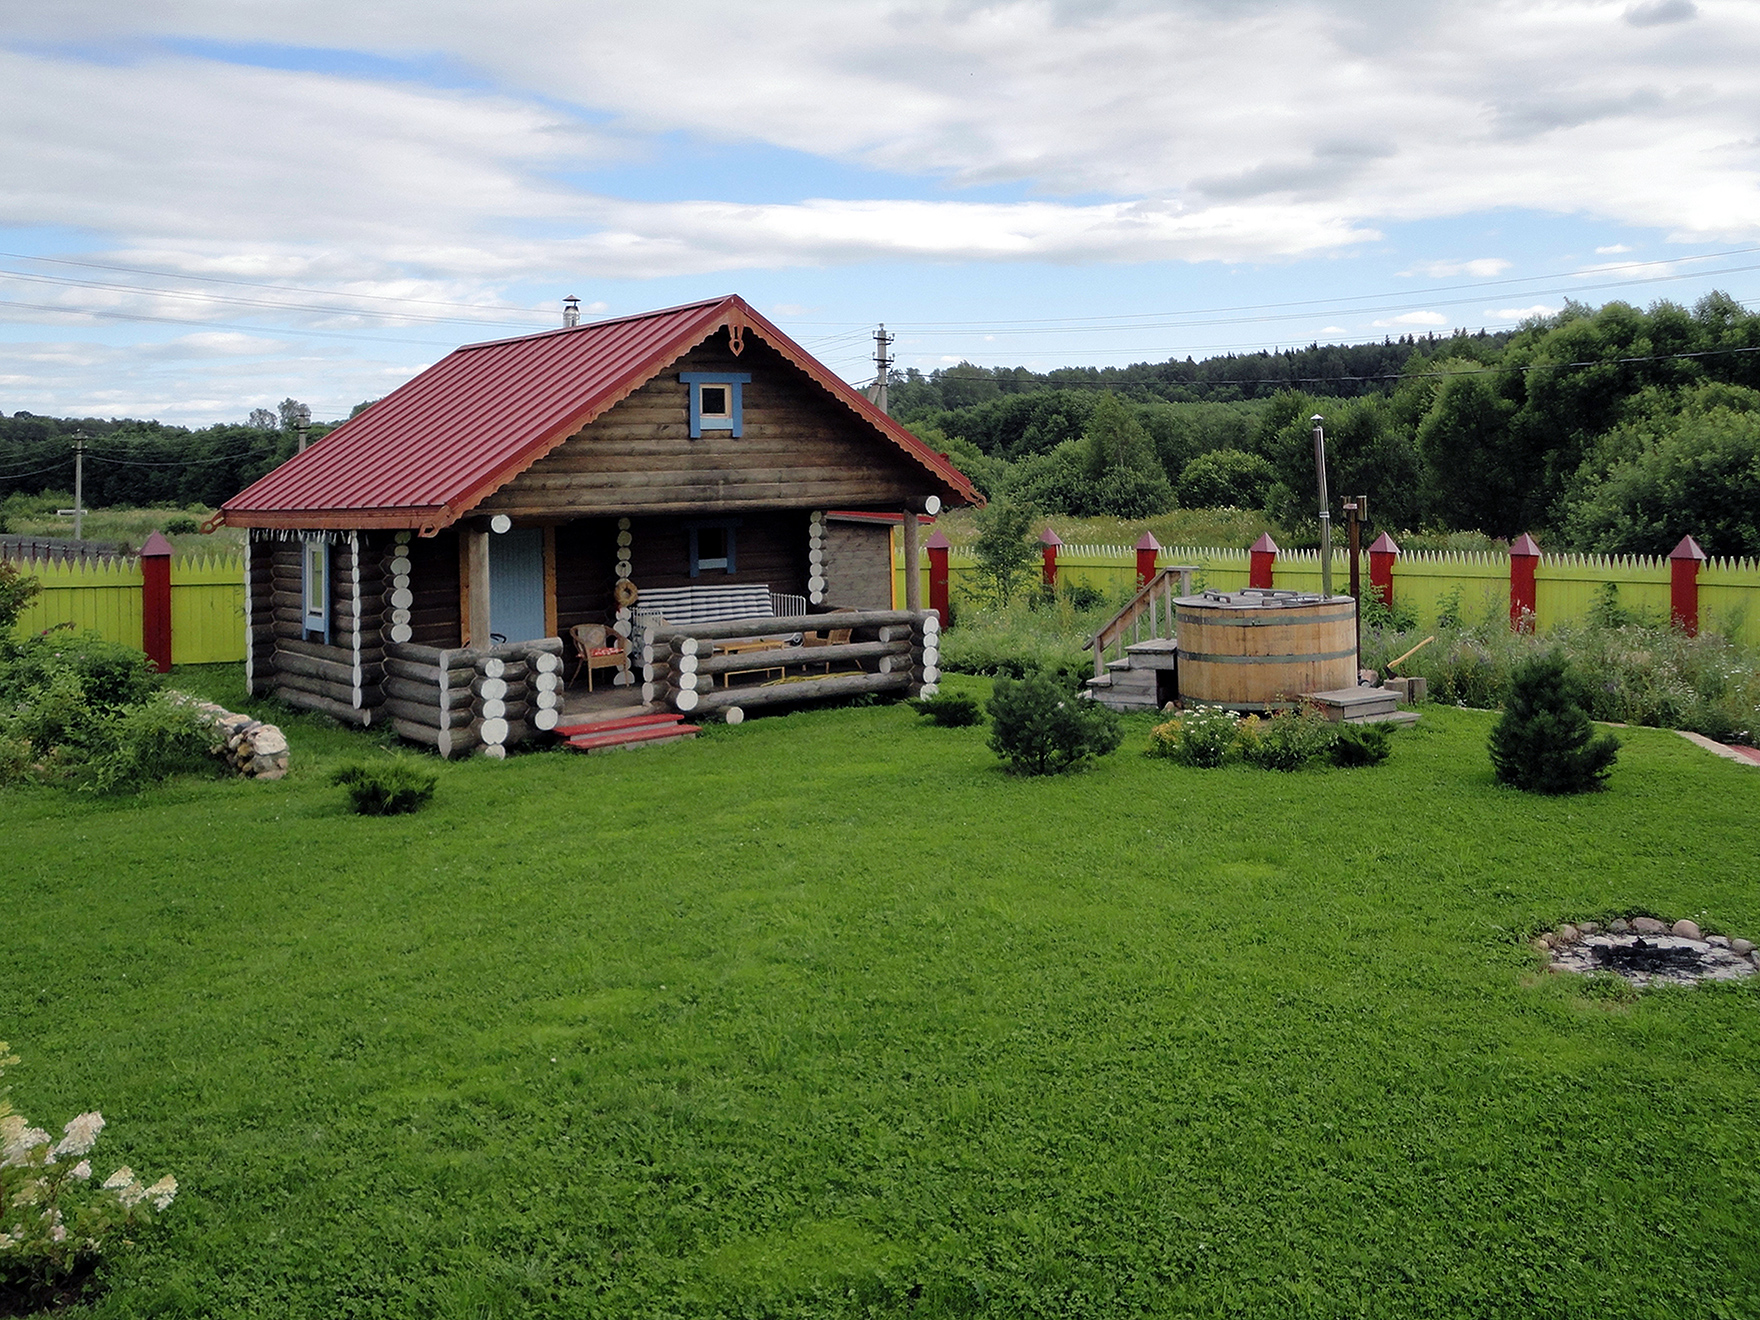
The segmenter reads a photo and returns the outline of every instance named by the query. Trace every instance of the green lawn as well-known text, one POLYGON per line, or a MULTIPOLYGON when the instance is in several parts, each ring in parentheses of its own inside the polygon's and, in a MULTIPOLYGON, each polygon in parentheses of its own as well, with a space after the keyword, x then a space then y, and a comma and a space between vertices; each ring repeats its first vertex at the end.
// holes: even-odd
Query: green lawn
MULTIPOLYGON (((1760 773, 1713 758, 1670 733, 1633 728, 1607 794, 1547 801, 1496 788, 1484 752, 1489 715, 1433 709, 1373 771, 1191 771, 1140 756, 1150 721, 1133 720, 1125 749, 1083 775, 1035 782, 1000 774, 979 730, 934 730, 900 706, 757 719, 677 746, 596 758, 547 754, 447 766, 431 807, 404 819, 347 816, 324 768, 379 741, 288 716, 296 769, 282 783, 188 782, 117 803, 30 790, 0 795, 6 913, 0 938, 14 1103, 39 1123, 97 1106, 110 1121, 97 1162, 177 1174, 184 1190, 140 1256, 119 1265, 97 1315, 334 1317, 993 1315, 1753 1316, 1760 1313, 1760 990, 1657 991, 1626 1004, 1538 971, 1524 937, 1560 919, 1645 911, 1760 935, 1760 773)), ((181 678, 237 703, 229 678, 210 671, 181 678)))

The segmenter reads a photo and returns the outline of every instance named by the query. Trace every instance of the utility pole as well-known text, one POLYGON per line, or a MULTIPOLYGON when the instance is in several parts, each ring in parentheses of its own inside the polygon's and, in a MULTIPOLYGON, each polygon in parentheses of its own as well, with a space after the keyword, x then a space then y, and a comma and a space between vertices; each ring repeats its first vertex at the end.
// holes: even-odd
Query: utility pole
POLYGON ((1311 417, 1318 480, 1319 520, 1321 537, 1322 600, 1329 600, 1332 594, 1331 530, 1324 448, 1323 415, 1316 414, 1311 417))
POLYGON ((86 451, 86 444, 91 438, 81 427, 71 438, 73 442, 75 461, 74 508, 66 510, 57 510, 58 515, 65 516, 70 514, 74 519, 73 537, 77 541, 81 540, 83 531, 83 458, 86 451))
POLYGON ((895 337, 886 333, 883 322, 874 334, 876 376, 875 381, 869 392, 869 397, 883 413, 889 413, 889 401, 888 396, 889 374, 894 361, 888 351, 895 337))

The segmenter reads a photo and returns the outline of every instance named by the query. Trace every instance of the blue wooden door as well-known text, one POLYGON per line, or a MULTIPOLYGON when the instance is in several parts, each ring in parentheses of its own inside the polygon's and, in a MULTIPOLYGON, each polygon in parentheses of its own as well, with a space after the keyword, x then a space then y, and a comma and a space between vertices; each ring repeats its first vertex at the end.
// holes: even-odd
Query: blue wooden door
POLYGON ((541 529, 515 529, 506 533, 490 535, 490 599, 491 631, 510 642, 528 641, 546 636, 544 590, 543 535, 541 529))

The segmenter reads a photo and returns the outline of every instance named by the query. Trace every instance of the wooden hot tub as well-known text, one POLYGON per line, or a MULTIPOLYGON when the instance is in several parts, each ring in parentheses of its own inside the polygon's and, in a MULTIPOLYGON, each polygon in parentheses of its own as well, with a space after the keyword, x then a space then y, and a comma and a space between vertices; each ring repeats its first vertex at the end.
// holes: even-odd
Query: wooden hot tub
POLYGON ((1249 590, 1229 593, 1209 592, 1175 600, 1178 647, 1178 682, 1181 699, 1249 711, 1291 706, 1302 693, 1350 688, 1357 683, 1356 602, 1350 597, 1249 590))

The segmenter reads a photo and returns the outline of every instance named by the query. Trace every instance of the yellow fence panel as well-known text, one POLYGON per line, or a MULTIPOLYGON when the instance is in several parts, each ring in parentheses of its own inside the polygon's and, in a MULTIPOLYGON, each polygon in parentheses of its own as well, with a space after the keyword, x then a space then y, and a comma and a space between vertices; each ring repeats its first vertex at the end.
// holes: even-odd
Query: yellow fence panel
MULTIPOLYGON (((16 565, 25 575, 38 579, 41 591, 21 614, 15 632, 22 637, 62 628, 93 631, 108 640, 135 647, 143 645, 142 571, 137 557, 92 560, 30 560, 16 565)), ((171 568, 173 662, 179 664, 240 662, 244 655, 244 562, 241 553, 174 557, 171 568)))
POLYGON ((172 626, 172 659, 174 664, 198 664, 242 661, 244 654, 244 563, 241 555, 215 554, 173 559, 171 574, 172 626))
POLYGON ((142 577, 138 559, 117 557, 92 560, 28 560, 14 565, 25 575, 37 579, 41 591, 23 611, 16 627, 17 635, 29 635, 57 629, 91 630, 110 640, 139 647, 142 635, 142 577))

